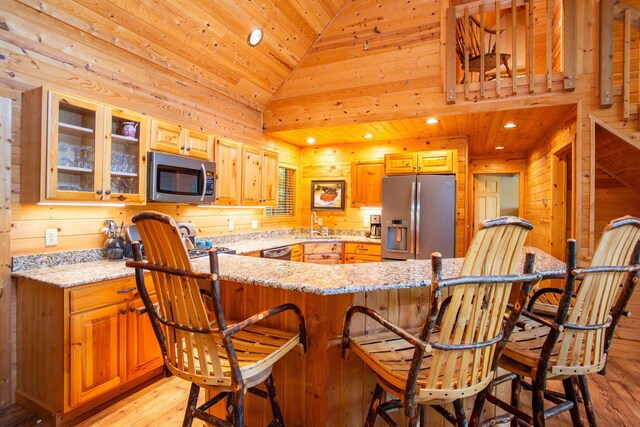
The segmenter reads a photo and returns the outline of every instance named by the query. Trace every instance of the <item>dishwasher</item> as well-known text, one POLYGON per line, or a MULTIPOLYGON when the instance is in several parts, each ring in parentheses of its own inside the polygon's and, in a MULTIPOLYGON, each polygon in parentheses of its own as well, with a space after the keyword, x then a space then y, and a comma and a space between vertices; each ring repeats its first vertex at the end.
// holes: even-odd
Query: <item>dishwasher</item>
POLYGON ((271 249, 263 250, 260 253, 261 257, 266 258, 278 259, 290 261, 291 259, 291 246, 280 247, 271 249))

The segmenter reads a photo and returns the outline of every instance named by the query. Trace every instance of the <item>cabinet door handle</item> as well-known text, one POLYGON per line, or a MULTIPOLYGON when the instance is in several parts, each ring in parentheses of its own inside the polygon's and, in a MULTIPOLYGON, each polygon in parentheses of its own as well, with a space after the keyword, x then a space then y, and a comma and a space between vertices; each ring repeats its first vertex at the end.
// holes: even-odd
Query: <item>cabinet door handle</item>
POLYGON ((110 190, 106 190, 105 193, 105 195, 110 195, 111 193, 111 191, 110 190))
POLYGON ((137 310, 133 307, 130 307, 129 311, 133 313, 134 312, 137 310))
POLYGON ((124 309, 123 309, 119 312, 123 315, 126 315, 127 311, 124 309))
POLYGON ((183 150, 185 149, 185 146, 181 146, 180 149, 183 150))
POLYGON ((102 194, 102 190, 97 190, 96 193, 97 195, 101 195, 102 194))
POLYGON ((123 294, 131 292, 137 289, 137 287, 130 287, 132 288, 122 289, 115 292, 118 294, 123 294))
POLYGON ((191 151, 191 147, 187 147, 186 150, 187 151, 191 151))

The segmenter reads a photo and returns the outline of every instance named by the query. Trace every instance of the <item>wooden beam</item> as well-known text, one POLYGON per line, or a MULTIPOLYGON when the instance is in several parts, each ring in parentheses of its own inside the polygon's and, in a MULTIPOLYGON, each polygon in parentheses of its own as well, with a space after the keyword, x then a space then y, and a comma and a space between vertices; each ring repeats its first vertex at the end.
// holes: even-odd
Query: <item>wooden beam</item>
POLYGON ((500 99, 501 93, 501 74, 500 70, 501 62, 501 50, 500 41, 501 31, 500 0, 495 0, 495 29, 496 33, 495 50, 495 64, 496 75, 495 79, 496 87, 496 97, 500 99))
POLYGON ((626 8, 624 12, 624 22, 623 55, 623 119, 628 122, 630 114, 629 110, 630 104, 630 67, 631 55, 630 42, 631 38, 630 31, 631 16, 630 9, 626 8))
POLYGON ((455 8, 448 8, 446 12, 446 20, 447 24, 446 29, 446 80, 447 104, 455 104, 456 88, 456 55, 455 51, 456 25, 455 8))
POLYGON ((534 93, 534 26, 535 22, 534 15, 534 7, 533 2, 529 2, 527 5, 529 13, 528 16, 529 17, 527 25, 528 34, 529 42, 529 48, 527 54, 527 56, 529 63, 528 77, 529 81, 529 93, 534 93))
POLYGON ((485 74, 486 70, 485 57, 484 53, 485 51, 484 41, 485 25, 485 17, 484 4, 481 4, 479 8, 480 22, 480 30, 479 32, 482 36, 479 37, 480 47, 480 71, 479 75, 480 93, 480 98, 483 99, 485 98, 485 74))
POLYGON ((614 35, 613 28, 613 12, 614 0, 601 0, 600 3, 600 106, 603 108, 608 108, 612 106, 613 88, 612 76, 613 66, 613 39, 614 35))
MULTIPOLYGON (((457 19, 464 15, 464 9, 468 9, 470 14, 474 15, 479 13, 480 7, 485 4, 491 5, 491 2, 486 0, 477 0, 477 1, 468 3, 464 3, 454 7, 457 19)), ((496 7, 500 10, 509 8, 512 4, 512 0, 496 0, 496 7)), ((516 0, 516 6, 521 6, 531 2, 528 0, 516 0)))
POLYGON ((464 88, 465 100, 469 100, 470 96, 469 86, 470 82, 469 61, 469 48, 471 40, 470 30, 470 23, 469 18, 468 9, 465 8, 464 17, 463 24, 464 22, 464 83, 465 81, 464 88))
POLYGON ((577 13, 576 0, 563 0, 563 21, 564 43, 563 52, 564 74, 564 91, 575 91, 575 82, 577 71, 577 13))
POLYGON ((1 212, 0 217, 0 342, 3 342, 0 346, 0 410, 13 402, 11 363, 12 350, 14 346, 11 338, 11 296, 12 292, 11 271, 10 236, 11 224, 10 212, 11 204, 11 99, 0 97, 0 205, 1 212))
POLYGON ((613 10, 613 18, 621 21, 624 20, 624 16, 625 10, 630 10, 631 21, 630 25, 635 28, 640 29, 640 9, 621 1, 616 1, 613 10))
POLYGON ((512 0, 511 10, 512 20, 512 30, 511 28, 512 36, 512 54, 511 58, 512 62, 511 66, 512 70, 512 93, 517 94, 517 44, 517 9, 516 0, 512 0))
POLYGON ((545 53, 546 61, 546 83, 547 91, 551 91, 552 87, 552 40, 553 18, 553 0, 546 0, 546 36, 545 45, 546 55, 545 53))

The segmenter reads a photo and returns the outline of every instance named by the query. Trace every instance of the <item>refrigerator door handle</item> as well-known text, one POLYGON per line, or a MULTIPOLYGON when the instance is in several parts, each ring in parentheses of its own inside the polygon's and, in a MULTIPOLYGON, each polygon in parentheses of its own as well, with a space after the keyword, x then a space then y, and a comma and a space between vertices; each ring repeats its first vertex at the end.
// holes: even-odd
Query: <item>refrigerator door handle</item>
POLYGON ((410 213, 411 211, 409 230, 409 242, 410 254, 415 254, 414 250, 415 230, 414 228, 416 219, 416 182, 411 182, 411 202, 410 213))
POLYGON ((421 219, 421 184, 419 181, 417 184, 416 196, 415 200, 416 205, 414 210, 411 210, 416 212, 416 221, 415 240, 416 242, 415 249, 416 257, 420 252, 420 233, 421 223, 420 225, 421 219))

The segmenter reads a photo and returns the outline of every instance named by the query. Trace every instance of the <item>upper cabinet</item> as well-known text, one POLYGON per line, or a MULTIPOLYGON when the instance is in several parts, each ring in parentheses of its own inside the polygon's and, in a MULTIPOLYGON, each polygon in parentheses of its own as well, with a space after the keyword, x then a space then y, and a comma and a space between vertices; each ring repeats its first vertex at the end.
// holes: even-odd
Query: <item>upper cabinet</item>
POLYGON ((435 150, 433 151, 425 151, 414 153, 395 153, 385 155, 385 171, 386 175, 399 175, 415 173, 422 174, 431 174, 456 173, 457 169, 457 150, 435 150))
POLYGON ((41 88, 23 94, 22 134, 23 148, 21 175, 21 194, 23 202, 62 201, 79 201, 83 202, 110 201, 144 203, 146 193, 146 153, 148 133, 148 121, 146 117, 107 106, 77 97, 41 88))
POLYGON ((247 145, 243 145, 242 150, 242 206, 249 206, 259 205, 266 206, 277 206, 278 162, 278 154, 274 152, 258 149, 247 145))
POLYGON ((384 164, 382 160, 376 160, 374 161, 360 161, 352 163, 351 180, 351 201, 352 207, 360 207, 364 206, 371 207, 380 207, 382 203, 381 189, 382 187, 382 178, 384 174, 384 164))
POLYGON ((152 122, 152 127, 150 145, 151 150, 186 156, 211 161, 213 160, 213 136, 203 133, 184 128, 178 125, 153 119, 152 122))
POLYGON ((216 180, 216 200, 215 204, 222 205, 239 205, 241 200, 241 167, 242 145, 238 143, 224 139, 217 138, 215 144, 216 180))

